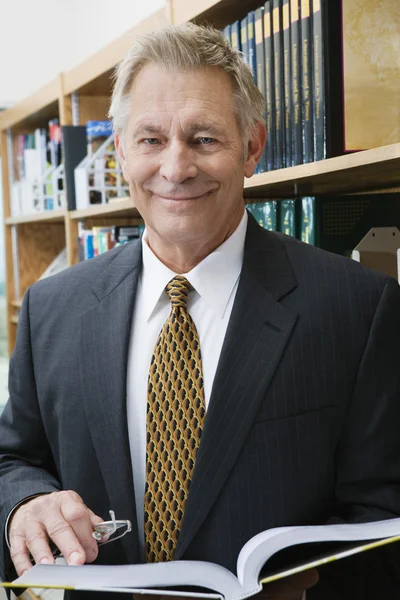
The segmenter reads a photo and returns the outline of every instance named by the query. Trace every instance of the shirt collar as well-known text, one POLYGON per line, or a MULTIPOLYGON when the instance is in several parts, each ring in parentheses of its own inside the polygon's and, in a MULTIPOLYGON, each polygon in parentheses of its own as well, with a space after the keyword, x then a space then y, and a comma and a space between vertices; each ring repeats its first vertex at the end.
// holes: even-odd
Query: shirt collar
MULTIPOLYGON (((219 318, 223 318, 227 305, 241 271, 243 260, 244 248, 248 219, 246 209, 237 228, 230 237, 197 265, 190 272, 183 274, 206 304, 214 311, 219 318)), ((142 288, 145 300, 145 318, 148 322, 164 291, 167 284, 177 274, 160 261, 147 244, 145 232, 142 238, 143 253, 142 288)))

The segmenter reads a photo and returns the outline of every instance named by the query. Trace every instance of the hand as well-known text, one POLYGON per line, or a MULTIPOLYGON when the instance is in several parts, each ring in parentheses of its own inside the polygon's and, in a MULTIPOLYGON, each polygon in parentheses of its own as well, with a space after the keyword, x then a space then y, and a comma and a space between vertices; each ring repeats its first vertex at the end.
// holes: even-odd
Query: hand
POLYGON ((302 600, 302 598, 304 591, 314 586, 318 582, 319 578, 318 571, 315 569, 311 569, 269 584, 266 584, 261 592, 254 597, 258 600, 302 600))
POLYGON ((72 491, 62 491, 36 497, 17 508, 10 522, 9 531, 10 549, 12 561, 19 576, 32 567, 31 555, 35 563, 48 564, 53 564, 55 560, 50 548, 49 537, 61 552, 69 565, 76 565, 93 562, 97 558, 98 552, 97 542, 92 536, 94 526, 103 520, 86 507, 79 495, 72 491))
MULTIPOLYGON (((301 573, 291 576, 270 584, 266 584, 261 592, 253 597, 254 599, 261 600, 302 600, 303 592, 317 583, 319 578, 317 569, 311 569, 301 573)), ((141 600, 171 600, 173 597, 165 595, 146 595, 140 596, 141 600)), ((179 600, 194 600, 189 597, 180 597, 179 600)), ((134 600, 139 600, 139 596, 132 595, 134 600)))

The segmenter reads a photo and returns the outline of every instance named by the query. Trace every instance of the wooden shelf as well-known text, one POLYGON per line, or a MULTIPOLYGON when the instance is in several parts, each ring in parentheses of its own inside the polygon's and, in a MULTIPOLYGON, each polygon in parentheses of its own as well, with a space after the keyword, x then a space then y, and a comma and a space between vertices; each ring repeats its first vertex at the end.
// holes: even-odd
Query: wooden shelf
POLYGON ((59 100, 61 96, 61 76, 58 77, 29 97, 23 100, 13 107, 0 114, 0 130, 16 126, 20 128, 28 127, 33 128, 42 123, 57 115, 59 111, 59 100))
POLYGON ((26 215, 20 215, 12 217, 8 217, 5 221, 7 225, 14 225, 30 223, 35 223, 64 222, 67 211, 62 209, 61 209, 60 210, 46 211, 44 212, 26 215))
POLYGON ((171 19, 174 24, 178 24, 190 20, 200 24, 207 22, 211 22, 215 27, 222 28, 245 16, 250 11, 258 8, 261 4, 259 0, 242 0, 239 2, 232 2, 232 0, 170 0, 170 9, 171 19))
POLYGON ((116 65, 120 62, 132 45, 132 41, 136 37, 160 28, 167 23, 165 9, 161 9, 153 14, 149 17, 136 25, 120 37, 103 48, 94 55, 90 57, 75 68, 63 74, 63 91, 66 96, 76 91, 86 96, 100 95, 110 95, 111 91, 111 81, 110 77, 116 65))
POLYGON ((76 220, 99 217, 116 217, 118 218, 123 217, 140 218, 140 214, 134 206, 132 200, 129 198, 122 198, 124 199, 117 200, 104 205, 95 205, 83 210, 75 210, 70 213, 71 219, 76 220))
POLYGON ((16 316, 11 316, 10 319, 10 323, 15 324, 15 325, 18 324, 18 317, 16 316))
POLYGON ((18 300, 20 301, 12 301, 11 304, 12 307, 20 309, 22 306, 22 300, 18 300))
POLYGON ((257 175, 245 181, 245 198, 290 198, 300 196, 309 196, 332 195, 379 190, 400 186, 400 143, 395 144, 329 159, 313 163, 306 164, 257 175))

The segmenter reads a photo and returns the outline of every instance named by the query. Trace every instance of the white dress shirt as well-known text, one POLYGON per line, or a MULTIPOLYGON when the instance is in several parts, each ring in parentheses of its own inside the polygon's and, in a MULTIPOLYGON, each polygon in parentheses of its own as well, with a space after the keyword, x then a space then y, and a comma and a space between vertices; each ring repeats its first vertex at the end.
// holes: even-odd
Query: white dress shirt
MULTIPOLYGON (((140 544, 143 552, 144 544, 144 510, 146 438, 147 384, 151 358, 159 334, 170 313, 170 301, 165 291, 166 284, 177 275, 161 262, 147 245, 145 233, 142 240, 143 254, 143 266, 138 286, 134 310, 128 358, 127 389, 127 413, 129 440, 134 482, 136 506, 140 544)), ((210 398, 215 374, 237 289, 243 261, 244 245, 247 227, 247 214, 245 210, 241 221, 234 233, 220 246, 189 272, 184 275, 193 287, 188 296, 188 309, 197 329, 199 335, 202 358, 205 403, 207 408, 210 398)))

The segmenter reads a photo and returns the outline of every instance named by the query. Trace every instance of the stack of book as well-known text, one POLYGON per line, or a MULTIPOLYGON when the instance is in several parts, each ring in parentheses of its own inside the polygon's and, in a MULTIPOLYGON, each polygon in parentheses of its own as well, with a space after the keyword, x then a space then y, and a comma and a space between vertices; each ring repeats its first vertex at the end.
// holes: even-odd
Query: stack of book
POLYGON ((268 171, 324 159, 344 153, 343 116, 342 25, 340 0, 332 2, 328 0, 268 0, 264 5, 248 14, 244 19, 226 27, 223 32, 233 48, 242 52, 245 61, 251 68, 255 82, 265 99, 265 119, 267 130, 267 142, 264 154, 259 165, 259 172, 268 171))
POLYGON ((137 225, 133 226, 127 225, 119 225, 92 227, 91 229, 85 229, 82 223, 79 223, 78 230, 78 253, 80 262, 97 256, 115 247, 139 238, 142 234, 144 229, 144 225, 137 225))

